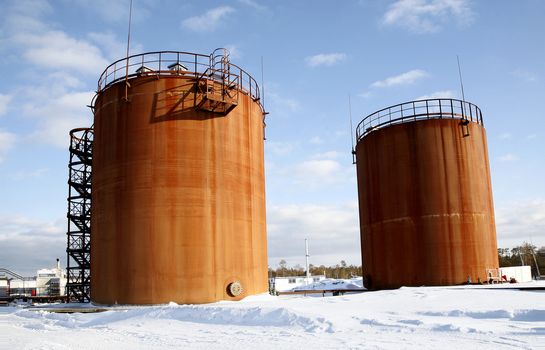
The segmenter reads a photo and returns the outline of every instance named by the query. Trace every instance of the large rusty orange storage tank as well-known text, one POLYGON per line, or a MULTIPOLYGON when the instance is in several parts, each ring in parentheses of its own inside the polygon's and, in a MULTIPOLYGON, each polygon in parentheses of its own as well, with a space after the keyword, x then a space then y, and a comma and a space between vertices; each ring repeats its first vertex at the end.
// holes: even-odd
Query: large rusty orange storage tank
POLYGON ((363 269, 369 287, 375 289, 427 285, 449 285, 489 280, 489 273, 497 277, 498 260, 490 174, 485 130, 480 109, 472 104, 454 99, 433 99, 416 101, 389 107, 369 115, 357 127, 356 153, 363 269))
POLYGON ((209 56, 182 52, 160 52, 141 54, 117 62, 108 67, 101 77, 94 106, 94 127, 91 260, 91 301, 102 304, 202 303, 224 300, 235 300, 268 290, 263 146, 264 134, 264 114, 255 80, 243 70, 229 62, 227 52, 220 50, 209 56))

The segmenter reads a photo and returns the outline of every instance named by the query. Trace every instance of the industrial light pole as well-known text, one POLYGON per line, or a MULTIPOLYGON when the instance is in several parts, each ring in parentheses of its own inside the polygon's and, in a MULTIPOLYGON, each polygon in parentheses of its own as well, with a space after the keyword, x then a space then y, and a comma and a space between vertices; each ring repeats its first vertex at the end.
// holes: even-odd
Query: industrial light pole
POLYGON ((309 254, 308 243, 308 239, 305 238, 306 259, 306 285, 308 285, 310 280, 309 262, 309 254))

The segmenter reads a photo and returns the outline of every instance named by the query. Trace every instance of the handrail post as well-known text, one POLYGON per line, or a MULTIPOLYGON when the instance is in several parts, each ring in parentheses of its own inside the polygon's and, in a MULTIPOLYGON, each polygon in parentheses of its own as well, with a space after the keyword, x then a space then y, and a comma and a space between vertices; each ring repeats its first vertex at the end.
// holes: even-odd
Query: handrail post
POLYGON ((198 76, 197 71, 197 55, 194 55, 194 68, 195 66, 194 70, 195 78, 196 80, 198 76))
MULTIPOLYGON (((392 118, 391 117, 391 107, 388 108, 389 122, 391 123, 392 118)), ((379 117, 380 115, 380 110, 378 113, 379 117)))
POLYGON ((160 51, 159 56, 159 71, 160 73, 162 66, 161 68, 162 64, 161 66, 162 60, 162 54, 160 51))
POLYGON ((428 120, 430 116, 429 114, 429 111, 428 100, 426 100, 426 113, 428 120))

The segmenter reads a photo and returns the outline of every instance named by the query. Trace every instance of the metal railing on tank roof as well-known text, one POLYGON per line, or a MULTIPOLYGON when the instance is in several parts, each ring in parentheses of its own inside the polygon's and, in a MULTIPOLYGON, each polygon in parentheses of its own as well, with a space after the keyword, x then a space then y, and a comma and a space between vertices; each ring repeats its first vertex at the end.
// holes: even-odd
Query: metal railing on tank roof
POLYGON ((169 51, 164 51, 150 52, 134 55, 118 60, 111 64, 104 70, 99 79, 97 92, 99 93, 113 84, 123 80, 127 80, 142 75, 170 76, 182 74, 185 75, 192 75, 197 79, 207 74, 209 79, 221 81, 221 74, 217 74, 223 69, 229 72, 229 74, 238 76, 237 88, 244 93, 248 95, 262 106, 259 86, 254 78, 248 73, 227 59, 223 61, 224 65, 218 68, 218 50, 215 50, 211 55, 207 55, 187 52, 169 51), (176 64, 176 71, 168 67, 176 64))
POLYGON ((369 133, 390 125, 407 123, 421 120, 434 119, 459 119, 484 125, 481 110, 475 105, 469 102, 455 99, 434 99, 418 100, 395 105, 382 109, 367 116, 356 126, 356 143, 369 133))

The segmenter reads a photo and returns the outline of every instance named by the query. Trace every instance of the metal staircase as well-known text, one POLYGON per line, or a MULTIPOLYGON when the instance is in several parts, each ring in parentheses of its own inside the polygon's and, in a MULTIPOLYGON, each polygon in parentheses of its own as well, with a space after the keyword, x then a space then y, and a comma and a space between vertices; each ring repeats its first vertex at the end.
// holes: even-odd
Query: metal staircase
POLYGON ((69 301, 90 302, 90 246, 91 224, 91 180, 93 137, 93 128, 78 128, 70 131, 70 143, 69 178, 68 211, 67 250, 67 296, 69 301))
POLYGON ((196 85, 196 90, 195 98, 200 95, 200 100, 194 102, 197 110, 212 112, 226 115, 238 105, 239 90, 240 82, 240 76, 231 72, 230 68, 228 51, 225 49, 218 49, 211 53, 209 67, 197 78, 196 85))
POLYGON ((0 268, 0 277, 4 277, 11 276, 11 279, 17 279, 23 281, 30 281, 36 279, 33 277, 24 277, 8 269, 4 268, 0 268))

